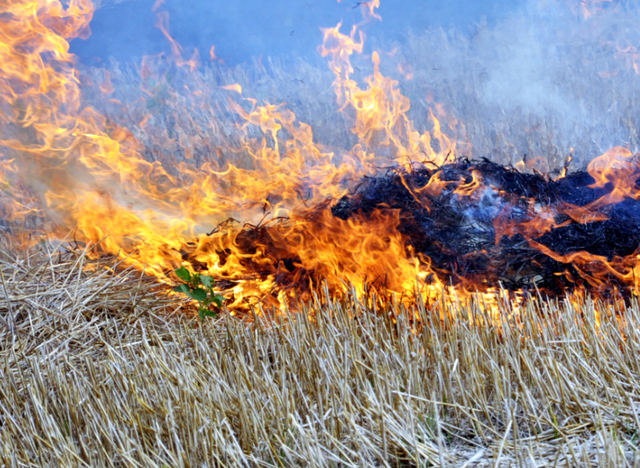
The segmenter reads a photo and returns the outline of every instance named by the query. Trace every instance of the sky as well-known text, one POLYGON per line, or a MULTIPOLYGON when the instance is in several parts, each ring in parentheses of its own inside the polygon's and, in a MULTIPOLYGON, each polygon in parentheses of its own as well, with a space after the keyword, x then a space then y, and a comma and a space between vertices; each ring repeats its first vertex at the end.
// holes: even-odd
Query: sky
MULTIPOLYGON (((356 0, 277 0, 273 1, 257 0, 166 0, 161 8, 169 13, 171 34, 183 47, 187 54, 195 48, 199 50, 202 57, 208 57, 211 46, 215 46, 216 55, 230 65, 248 61, 253 57, 305 57, 308 61, 318 58, 317 48, 322 42, 321 27, 332 27, 342 20, 345 30, 352 24, 361 20, 362 16, 356 0)), ((155 14, 151 11, 156 0, 125 0, 118 3, 107 2, 97 10, 91 23, 92 34, 87 40, 77 39, 72 42, 71 49, 86 65, 99 65, 112 57, 121 62, 139 62, 143 55, 168 51, 168 43, 155 25, 155 14)), ((382 0, 379 12, 383 22, 374 21, 362 28, 368 36, 389 40, 401 40, 410 29, 416 32, 434 25, 446 28, 471 29, 484 18, 490 23, 500 20, 525 2, 521 0, 382 0)))

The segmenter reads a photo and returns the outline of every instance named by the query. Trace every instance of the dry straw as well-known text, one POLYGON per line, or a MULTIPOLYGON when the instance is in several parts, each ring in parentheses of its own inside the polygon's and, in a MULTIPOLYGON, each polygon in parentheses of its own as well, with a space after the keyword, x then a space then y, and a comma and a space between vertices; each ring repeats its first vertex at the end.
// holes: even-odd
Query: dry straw
MULTIPOLYGON (((399 305, 372 311, 352 296, 337 301, 324 294, 301 314, 267 312, 243 319, 225 314, 201 325, 189 304, 137 270, 125 269, 114 259, 92 260, 83 252, 42 247, 18 254, 9 246, 0 252, 0 465, 10 467, 72 466, 269 467, 583 466, 639 466, 640 415, 639 306, 635 300, 621 310, 587 298, 579 302, 531 300, 515 307, 503 301, 495 312, 488 313, 481 300, 462 303, 440 301, 410 311, 399 305)), ((489 156, 502 163, 517 163, 524 155, 547 157, 550 168, 561 166, 573 143, 580 163, 606 149, 599 147, 610 138, 638 149, 636 72, 615 56, 618 44, 608 42, 597 48, 586 38, 566 33, 581 26, 565 22, 556 30, 554 60, 544 60, 533 84, 544 85, 567 100, 538 103, 487 103, 494 63, 521 56, 511 28, 479 29, 472 39, 436 31, 411 36, 395 60, 413 64, 415 78, 401 86, 413 103, 409 116, 428 128, 429 91, 465 124, 456 138, 471 141, 474 156, 489 156)), ((331 73, 302 61, 291 67, 272 62, 265 73, 257 73, 262 66, 209 69, 181 78, 183 86, 167 91, 160 85, 150 96, 140 91, 141 78, 113 63, 110 70, 116 90, 110 101, 100 93, 83 90, 85 98, 117 124, 129 129, 146 149, 145 157, 171 168, 191 157, 195 166, 240 155, 218 148, 240 148, 236 117, 226 109, 228 94, 218 84, 241 83, 247 96, 288 103, 301 121, 313 125, 315 137, 328 148, 351 148, 355 143, 348 116, 337 114, 331 73), (114 104, 118 100, 130 104, 125 112, 114 104)), ((600 22, 603 35, 637 30, 635 14, 600 22)), ((371 74, 369 59, 360 59, 355 79, 371 74)), ((496 72, 516 70, 515 83, 529 72, 508 63, 496 72)), ((384 59, 383 70, 389 76, 398 64, 384 59)))
POLYGON ((242 320, 226 314, 201 326, 188 307, 137 270, 120 271, 114 260, 91 260, 82 252, 43 249, 16 257, 7 252, 1 253, 0 323, 4 333, 0 348, 0 458, 2 466, 269 466, 280 467, 417 466, 640 466, 638 446, 640 395, 638 304, 617 311, 603 303, 585 300, 577 307, 567 300, 551 302, 533 300, 519 307, 502 304, 499 313, 489 316, 479 301, 464 304, 438 303, 433 308, 369 310, 351 296, 346 300, 319 299, 304 312, 242 320))

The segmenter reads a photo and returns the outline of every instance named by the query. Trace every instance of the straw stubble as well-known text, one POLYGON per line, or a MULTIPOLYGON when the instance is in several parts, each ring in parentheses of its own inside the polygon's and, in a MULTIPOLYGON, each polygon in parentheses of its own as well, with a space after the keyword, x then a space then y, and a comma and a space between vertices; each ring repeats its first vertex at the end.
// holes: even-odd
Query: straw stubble
POLYGON ((113 259, 92 260, 82 251, 32 252, 16 257, 3 252, 1 263, 4 285, 0 308, 3 329, 0 404, 1 459, 4 466, 429 466, 637 466, 639 364, 637 359, 639 310, 636 302, 618 311, 602 302, 532 300, 516 306, 502 301, 498 311, 488 312, 481 300, 408 308, 390 304, 387 310, 371 310, 352 295, 339 301, 321 297, 298 314, 285 311, 275 316, 258 310, 252 318, 225 315, 201 325, 188 304, 136 270, 119 270, 113 259))

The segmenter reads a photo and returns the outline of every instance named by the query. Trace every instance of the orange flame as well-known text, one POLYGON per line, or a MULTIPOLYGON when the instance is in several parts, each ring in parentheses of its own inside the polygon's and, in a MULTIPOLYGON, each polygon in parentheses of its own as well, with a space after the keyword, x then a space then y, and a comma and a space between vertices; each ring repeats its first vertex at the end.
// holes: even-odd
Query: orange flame
POLYGON ((580 4, 584 18, 587 19, 592 18, 596 16, 601 13, 606 5, 613 2, 613 0, 581 0, 580 4))
MULTIPOLYGON (((169 41, 171 50, 175 61, 178 66, 187 66, 192 72, 197 69, 199 62, 199 54, 197 49, 195 49, 191 58, 187 61, 183 60, 182 55, 183 53, 182 48, 178 42, 174 40, 169 31, 169 13, 165 11, 158 11, 161 6, 164 2, 164 0, 157 0, 152 9, 156 14, 156 21, 155 25, 159 28, 167 40, 169 41)), ((211 53, 212 61, 215 57, 212 46, 211 53)))
POLYGON ((640 74, 640 67, 639 63, 640 57, 640 53, 634 46, 628 45, 627 47, 623 48, 618 47, 618 51, 616 54, 616 58, 623 59, 630 68, 633 68, 636 74, 640 74))
MULTIPOLYGON (((440 278, 430 258, 415 250, 399 230, 399 210, 375 209, 366 219, 358 215, 345 220, 332 215, 330 202, 347 194, 351 181, 374 174, 380 166, 406 165, 419 161, 441 166, 468 147, 447 134, 463 126, 436 104, 430 111, 431 131, 420 131, 409 118, 410 102, 400 91, 398 81, 382 75, 380 54, 372 52, 373 74, 357 83, 350 56, 363 53, 364 38, 355 26, 347 36, 339 31, 341 26, 325 29, 321 55, 329 59, 338 106, 351 120, 357 142, 353 148, 337 151, 315 143, 313 129, 284 106, 245 97, 238 83, 221 87, 229 92, 228 109, 237 115, 238 140, 216 150, 218 157, 196 165, 187 135, 156 135, 158 140, 182 149, 185 157, 167 160, 145 158, 145 149, 128 129, 120 127, 83 103, 78 76, 67 40, 87 34, 93 11, 89 0, 71 0, 66 9, 58 0, 10 0, 0 18, 0 98, 2 135, 0 154, 2 208, 10 219, 21 220, 35 216, 55 224, 49 227, 59 239, 74 228, 77 241, 99 243, 101 251, 114 254, 164 280, 179 265, 186 263, 219 279, 233 308, 261 300, 284 306, 293 300, 306 299, 323 283, 338 294, 351 284, 365 297, 371 287, 396 292, 413 300, 436 296, 445 290, 453 297, 473 293, 473 287, 454 289, 440 278), (231 217, 256 226, 253 230, 228 221, 231 217)), ((588 166, 596 188, 607 189, 602 197, 585 206, 562 205, 551 208, 528 203, 525 222, 513 223, 509 206, 495 218, 496 244, 504 236, 524 235, 530 246, 562 263, 570 263, 594 285, 601 285, 609 274, 634 286, 640 264, 636 257, 610 260, 583 252, 559 255, 533 239, 568 222, 558 219, 558 213, 578 222, 607 219, 607 207, 628 198, 637 199, 638 158, 623 148, 613 148, 588 166)), ((417 203, 429 210, 429 200, 446 192, 477 206, 491 186, 477 170, 467 179, 449 179, 436 173, 425 186, 414 190, 404 178, 404 184, 417 203)), ((159 109, 176 96, 167 74, 159 76, 153 72, 159 62, 148 58, 141 69, 148 109, 159 109)), ((169 42, 175 63, 195 71, 197 56, 183 62, 181 46, 170 36, 166 13, 158 12, 158 25, 169 42)), ((145 131, 154 132, 155 112, 150 111, 139 119, 145 131)), ((378 0, 362 3, 366 18, 377 18, 378 0)), ((108 75, 104 75, 103 92, 113 92, 108 75)), ((189 90, 196 100, 205 96, 203 89, 189 90)))

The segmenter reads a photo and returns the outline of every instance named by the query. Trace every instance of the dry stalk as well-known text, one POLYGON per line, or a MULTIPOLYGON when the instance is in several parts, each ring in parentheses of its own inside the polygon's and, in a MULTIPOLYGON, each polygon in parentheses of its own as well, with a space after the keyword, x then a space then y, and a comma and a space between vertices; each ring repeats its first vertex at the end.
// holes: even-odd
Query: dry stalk
POLYGON ((105 260, 90 260, 81 252, 59 252, 54 255, 32 252, 21 257, 1 256, 7 294, 0 301, 0 319, 15 328, 12 336, 7 328, 1 346, 0 428, 1 458, 3 466, 392 466, 638 466, 640 364, 637 359, 639 309, 636 303, 616 313, 604 303, 584 300, 579 308, 569 300, 552 302, 532 301, 494 315, 476 301, 408 310, 397 304, 393 310, 371 312, 353 296, 341 302, 324 297, 299 315, 256 315, 253 324, 226 315, 202 325, 186 311, 167 319, 172 309, 184 307, 151 280, 132 270, 116 273, 105 260))

